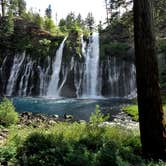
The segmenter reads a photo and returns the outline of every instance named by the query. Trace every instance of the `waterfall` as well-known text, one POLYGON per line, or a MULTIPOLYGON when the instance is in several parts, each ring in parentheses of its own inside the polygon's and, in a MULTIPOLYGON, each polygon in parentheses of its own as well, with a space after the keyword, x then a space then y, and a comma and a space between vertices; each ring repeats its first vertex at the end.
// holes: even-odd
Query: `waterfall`
POLYGON ((62 68, 62 80, 61 84, 60 84, 58 89, 57 91, 58 97, 67 79, 68 73, 69 71, 67 66, 63 65, 62 64, 61 70, 62 68))
POLYGON ((74 83, 76 90, 76 95, 78 99, 80 96, 80 92, 82 79, 83 67, 83 65, 81 63, 75 62, 74 67, 74 83))
POLYGON ((110 97, 135 97, 136 95, 136 73, 135 66, 133 63, 122 60, 114 56, 115 57, 109 57, 107 60, 107 67, 106 67, 108 71, 108 82, 107 87, 108 91, 110 91, 108 95, 110 94, 110 97))
POLYGON ((11 96, 12 95, 14 90, 15 90, 15 87, 17 80, 20 70, 21 67, 25 58, 25 53, 24 51, 23 55, 15 55, 12 68, 11 69, 10 76, 8 80, 6 91, 6 95, 9 96, 11 96))
POLYGON ((56 53, 55 59, 53 65, 53 71, 50 82, 49 82, 47 94, 48 97, 59 97, 58 85, 59 81, 59 77, 61 66, 63 51, 64 45, 67 38, 68 37, 65 37, 56 53))
MULTIPOLYGON (((87 47, 87 49, 83 54, 85 58, 85 65, 83 81, 83 93, 82 97, 91 97, 89 98, 95 97, 100 95, 101 94, 97 91, 98 89, 98 77, 99 59, 99 34, 97 33, 93 33, 93 34, 89 39, 89 43, 87 47)), ((81 44, 84 46, 84 43, 81 44)))
POLYGON ((19 86, 19 96, 26 96, 27 95, 27 91, 29 79, 32 69, 34 61, 33 63, 30 59, 31 58, 26 59, 28 60, 28 63, 26 65, 25 70, 21 78, 21 80, 19 86))
POLYGON ((38 66, 39 74, 40 83, 39 88, 39 95, 42 96, 43 96, 43 95, 44 91, 43 93, 44 87, 44 79, 45 75, 43 70, 42 70, 41 66, 38 66))
POLYGON ((0 66, 0 79, 2 83, 2 91, 8 96, 16 95, 23 96, 46 96, 54 98, 61 96, 65 97, 90 98, 97 98, 101 96, 108 97, 125 97, 130 98, 136 96, 136 72, 134 63, 130 56, 123 58, 126 55, 115 55, 109 54, 99 60, 99 33, 94 33, 89 36, 89 41, 87 42, 83 40, 83 36, 81 36, 82 52, 82 56, 77 55, 74 47, 70 49, 69 53, 65 54, 64 55, 69 57, 63 57, 63 50, 65 45, 66 37, 62 42, 59 47, 54 58, 50 59, 52 55, 48 55, 47 57, 38 58, 34 59, 31 55, 26 55, 26 53, 19 54, 15 54, 12 59, 6 55, 2 60, 0 66), (12 64, 9 71, 8 67, 12 62, 12 64))
POLYGON ((129 95, 128 93, 127 98, 135 98, 137 95, 136 80, 136 69, 134 64, 132 64, 130 69, 130 73, 129 88, 129 95))
POLYGON ((47 58, 47 67, 43 68, 40 66, 38 66, 39 76, 40 83, 39 88, 39 95, 42 96, 46 95, 47 91, 48 83, 49 73, 51 64, 51 60, 49 56, 47 58))

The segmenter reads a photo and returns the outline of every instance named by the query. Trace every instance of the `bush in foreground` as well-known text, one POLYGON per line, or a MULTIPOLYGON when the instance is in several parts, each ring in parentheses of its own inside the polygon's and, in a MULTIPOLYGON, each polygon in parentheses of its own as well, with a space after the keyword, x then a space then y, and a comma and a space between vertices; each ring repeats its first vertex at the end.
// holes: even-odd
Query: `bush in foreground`
POLYGON ((71 124, 65 123, 59 123, 47 130, 43 131, 40 130, 33 132, 26 137, 22 144, 18 147, 17 152, 17 157, 18 164, 23 165, 27 165, 31 166, 35 165, 42 166, 50 166, 54 165, 69 166, 102 166, 106 165, 115 166, 132 166, 132 165, 139 166, 144 166, 144 161, 139 155, 140 150, 140 146, 139 135, 133 131, 130 131, 120 127, 112 127, 99 125, 106 118, 100 112, 98 107, 96 107, 96 112, 92 114, 92 116, 90 119, 90 123, 75 123, 71 124))
POLYGON ((9 99, 5 98, 4 98, 0 104, 0 125, 6 126, 7 127, 13 124, 16 124, 18 120, 18 113, 16 112, 14 107, 12 103, 9 99))
POLYGON ((53 126, 39 128, 27 127, 19 128, 19 131, 17 126, 13 126, 10 131, 10 135, 7 142, 6 147, 2 152, 5 158, 3 158, 3 162, 10 163, 14 165, 41 166, 84 166, 107 166, 105 165, 114 166, 162 166, 166 165, 166 163, 162 162, 147 161, 141 157, 141 147, 139 133, 137 130, 130 130, 123 127, 117 126, 107 126, 99 125, 100 122, 103 121, 101 117, 104 118, 97 108, 96 110, 96 114, 93 114, 90 123, 76 123, 66 123, 62 122, 58 123, 53 126), (8 153, 8 149, 13 148, 13 154, 8 153), (100 121, 97 121, 95 116, 99 117, 100 121), (12 157, 5 154, 13 155, 12 157))

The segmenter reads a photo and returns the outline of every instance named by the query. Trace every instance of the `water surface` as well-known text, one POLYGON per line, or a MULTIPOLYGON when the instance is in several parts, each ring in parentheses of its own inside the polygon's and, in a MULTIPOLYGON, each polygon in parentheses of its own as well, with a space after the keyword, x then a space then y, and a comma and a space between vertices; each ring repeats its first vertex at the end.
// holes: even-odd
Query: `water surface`
POLYGON ((83 120, 89 120, 91 113, 95 111, 96 104, 97 105, 99 105, 103 113, 110 113, 112 119, 114 115, 119 113, 122 106, 126 104, 130 104, 131 102, 130 100, 124 99, 75 99, 68 98, 54 99, 40 98, 24 97, 26 98, 20 97, 14 97, 16 98, 12 98, 14 104, 16 108, 16 111, 20 113, 23 112, 27 112, 38 113, 48 115, 58 115, 62 116, 66 113, 74 116, 74 119, 78 120, 82 119, 83 120))

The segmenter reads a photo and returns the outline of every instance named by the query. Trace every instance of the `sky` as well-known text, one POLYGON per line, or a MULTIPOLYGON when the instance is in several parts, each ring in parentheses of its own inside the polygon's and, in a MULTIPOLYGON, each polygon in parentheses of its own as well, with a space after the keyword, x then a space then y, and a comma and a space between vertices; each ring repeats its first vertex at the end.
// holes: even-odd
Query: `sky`
POLYGON ((79 12, 82 16, 84 18, 87 16, 88 12, 92 12, 92 13, 95 18, 97 25, 101 19, 102 22, 104 22, 106 15, 105 7, 104 4, 104 0, 25 0, 27 4, 27 8, 28 10, 32 7, 34 11, 39 12, 39 8, 40 10, 41 15, 44 15, 45 9, 49 6, 47 5, 51 4, 52 12, 52 16, 55 21, 56 12, 58 20, 62 19, 60 18, 65 18, 67 14, 69 14, 71 11, 74 12, 77 16, 79 12))

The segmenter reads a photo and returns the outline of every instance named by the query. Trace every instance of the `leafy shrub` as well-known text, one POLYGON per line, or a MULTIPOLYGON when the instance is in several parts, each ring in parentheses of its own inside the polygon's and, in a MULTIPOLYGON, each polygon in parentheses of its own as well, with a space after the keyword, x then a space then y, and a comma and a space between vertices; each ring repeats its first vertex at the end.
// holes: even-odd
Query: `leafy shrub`
POLYGON ((86 165, 90 165, 92 156, 90 152, 87 150, 85 146, 79 146, 72 141, 72 142, 66 140, 62 134, 58 134, 58 135, 54 133, 52 134, 41 133, 37 132, 38 133, 33 133, 29 135, 23 144, 23 145, 18 148, 17 155, 18 163, 22 165, 26 165, 26 164, 31 166, 36 165, 40 166, 53 165, 65 165, 63 166, 78 165, 82 166, 86 165))
POLYGON ((9 126, 13 124, 17 123, 18 119, 18 114, 19 113, 15 112, 15 108, 10 100, 6 98, 4 98, 0 105, 0 124, 5 126, 9 126))
POLYGON ((51 42, 51 41, 45 38, 41 40, 39 40, 40 45, 41 44, 42 45, 49 46, 51 42))
POLYGON ((53 165, 64 165, 64 161, 67 153, 68 153, 70 149, 70 145, 67 143, 63 141, 63 136, 61 135, 57 136, 52 134, 34 133, 32 133, 26 140, 22 146, 18 148, 18 151, 17 156, 18 160, 21 165, 25 165, 27 164, 30 166, 36 165, 40 166, 53 165))
POLYGON ((31 133, 25 140, 23 144, 20 146, 18 148, 17 154, 18 164, 23 165, 47 165, 51 165, 76 166, 80 165, 81 166, 87 165, 88 166, 97 166, 108 165, 127 166, 137 165, 142 166, 141 163, 144 162, 138 154, 137 156, 138 149, 140 149, 140 145, 137 141, 137 138, 133 136, 132 132, 120 128, 115 130, 114 128, 110 127, 106 127, 98 126, 94 127, 90 124, 81 124, 75 123, 71 124, 65 123, 61 123, 56 125, 52 128, 42 132, 40 131, 31 133))
POLYGON ((94 126, 98 125, 109 119, 109 116, 108 115, 106 116, 103 114, 102 113, 100 110, 100 109, 99 105, 96 105, 96 108, 94 114, 93 111, 90 117, 90 123, 94 126))
POLYGON ((123 111, 127 113, 127 114, 131 116, 134 121, 138 121, 139 117, 138 116, 138 105, 129 105, 131 106, 127 106, 123 108, 123 111))
MULTIPOLYGON (((141 146, 140 141, 139 134, 137 131, 129 130, 119 126, 115 127, 98 125, 103 121, 104 116, 99 112, 99 108, 97 105, 97 114, 93 113, 91 119, 91 123, 75 123, 77 122, 71 124, 67 123, 58 123, 54 126, 47 128, 24 128, 20 129, 17 133, 13 129, 13 136, 8 138, 13 144, 17 146, 17 152, 16 157, 17 161, 16 165, 23 165, 34 166, 32 165, 45 166, 59 165, 68 166, 103 166, 107 165, 114 166, 144 166, 149 164, 149 166, 164 166, 164 162, 145 161, 140 155, 141 146), (100 117, 102 120, 97 121, 95 116, 100 117)), ((5 149, 2 156, 6 156, 4 161, 9 161, 12 156, 7 157, 9 153, 5 153, 5 149)), ((12 155, 15 157, 15 154, 12 155)))
POLYGON ((3 166, 4 165, 6 164, 7 166, 7 162, 14 158, 15 158, 16 154, 16 147, 14 146, 3 146, 1 147, 0 148, 0 162, 3 166))

